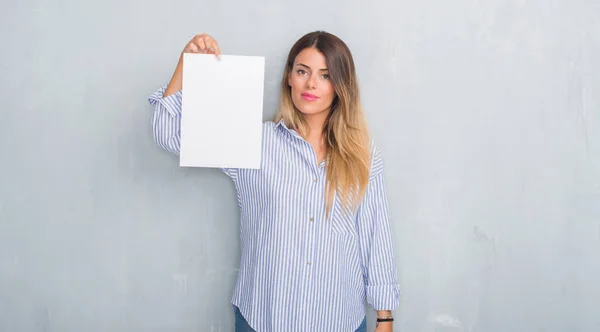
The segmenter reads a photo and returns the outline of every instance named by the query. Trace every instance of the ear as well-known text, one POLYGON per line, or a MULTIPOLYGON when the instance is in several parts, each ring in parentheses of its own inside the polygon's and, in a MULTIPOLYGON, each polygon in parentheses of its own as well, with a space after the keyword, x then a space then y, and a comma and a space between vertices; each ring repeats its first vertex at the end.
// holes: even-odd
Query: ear
POLYGON ((290 71, 287 76, 288 86, 292 87, 291 86, 291 71, 290 71))

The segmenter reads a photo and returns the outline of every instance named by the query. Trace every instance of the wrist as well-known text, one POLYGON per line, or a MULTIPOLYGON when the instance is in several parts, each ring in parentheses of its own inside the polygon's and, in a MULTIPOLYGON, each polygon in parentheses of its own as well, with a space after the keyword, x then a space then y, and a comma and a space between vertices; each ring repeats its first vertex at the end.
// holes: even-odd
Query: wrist
POLYGON ((383 317, 392 316, 392 311, 388 310, 377 310, 376 313, 377 317, 383 317))
POLYGON ((391 312, 392 311, 377 311, 376 324, 376 326, 383 325, 389 325, 391 326, 394 320, 394 318, 391 312))

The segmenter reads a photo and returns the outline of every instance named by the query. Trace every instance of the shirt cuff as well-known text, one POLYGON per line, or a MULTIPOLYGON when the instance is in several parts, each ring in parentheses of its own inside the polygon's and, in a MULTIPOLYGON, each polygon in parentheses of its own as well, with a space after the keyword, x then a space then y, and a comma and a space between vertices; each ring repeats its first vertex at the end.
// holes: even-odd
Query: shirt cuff
POLYGON ((182 89, 164 98, 164 93, 167 87, 166 84, 162 86, 148 98, 148 102, 152 105, 159 103, 164 107, 170 115, 174 117, 181 114, 182 104, 182 89))
POLYGON ((368 303, 372 306, 374 310, 378 311, 387 310, 395 310, 399 305, 399 289, 398 285, 393 284, 391 285, 383 285, 367 286, 366 290, 368 303))

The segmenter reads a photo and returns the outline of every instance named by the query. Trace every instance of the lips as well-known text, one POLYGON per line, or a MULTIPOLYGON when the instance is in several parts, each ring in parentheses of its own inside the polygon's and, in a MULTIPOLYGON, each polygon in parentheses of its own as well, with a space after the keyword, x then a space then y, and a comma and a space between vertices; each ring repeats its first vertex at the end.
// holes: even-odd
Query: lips
POLYGON ((301 95, 304 100, 310 101, 314 101, 318 99, 319 97, 316 96, 309 93, 302 93, 301 95))

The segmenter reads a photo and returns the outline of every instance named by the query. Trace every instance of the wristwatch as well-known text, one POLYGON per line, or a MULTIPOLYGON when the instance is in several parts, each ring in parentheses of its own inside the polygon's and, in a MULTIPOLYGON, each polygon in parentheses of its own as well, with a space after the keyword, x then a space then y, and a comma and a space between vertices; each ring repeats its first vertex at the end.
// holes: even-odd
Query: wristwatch
POLYGON ((378 326, 380 322, 393 322, 394 320, 393 316, 383 316, 381 317, 377 317, 376 322, 376 326, 378 326))

